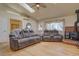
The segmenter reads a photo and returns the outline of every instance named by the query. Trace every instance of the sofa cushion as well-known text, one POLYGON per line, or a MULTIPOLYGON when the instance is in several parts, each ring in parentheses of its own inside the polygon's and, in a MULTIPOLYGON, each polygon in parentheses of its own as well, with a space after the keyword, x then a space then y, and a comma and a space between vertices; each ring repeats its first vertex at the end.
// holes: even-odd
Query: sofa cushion
POLYGON ((27 41, 31 39, 28 38, 22 38, 24 39, 20 39, 19 38, 18 43, 22 43, 27 41))
POLYGON ((32 37, 29 37, 21 39, 18 40, 18 43, 21 43, 27 41, 36 39, 40 39, 40 36, 36 36, 32 37))
POLYGON ((43 36, 43 38, 50 38, 50 36, 43 36))
POLYGON ((55 39, 62 39, 62 36, 61 35, 57 35, 52 37, 55 39))
POLYGON ((49 36, 49 33, 44 33, 44 36, 49 36))
POLYGON ((29 37, 28 31, 24 30, 23 29, 20 33, 23 38, 28 37, 29 37))

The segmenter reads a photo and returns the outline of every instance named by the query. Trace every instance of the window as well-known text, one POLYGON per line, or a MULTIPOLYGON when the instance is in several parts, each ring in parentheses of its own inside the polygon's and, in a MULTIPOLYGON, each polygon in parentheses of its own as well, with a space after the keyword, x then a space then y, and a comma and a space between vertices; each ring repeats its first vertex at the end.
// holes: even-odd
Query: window
POLYGON ((48 23, 46 24, 47 30, 54 30, 63 31, 63 22, 51 22, 53 23, 48 23))

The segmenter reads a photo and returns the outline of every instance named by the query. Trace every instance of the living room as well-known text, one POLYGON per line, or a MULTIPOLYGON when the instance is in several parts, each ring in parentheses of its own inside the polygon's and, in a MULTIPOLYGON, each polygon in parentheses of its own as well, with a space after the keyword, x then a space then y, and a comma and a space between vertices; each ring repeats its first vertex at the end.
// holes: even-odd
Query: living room
POLYGON ((13 3, 15 4, 9 3, 3 3, 1 4, 0 2, 0 19, 1 17, 0 24, 0 48, 1 52, 0 50, 0 55, 4 56, 8 55, 9 56, 13 55, 18 56, 18 55, 21 56, 26 56, 28 55, 33 56, 31 55, 35 56, 38 55, 36 56, 41 56, 45 55, 44 56, 48 55, 55 56, 61 56, 59 55, 64 56, 62 55, 67 56, 73 56, 71 55, 76 56, 74 55, 78 56, 79 54, 79 48, 78 50, 79 45, 78 40, 78 35, 77 37, 78 33, 77 34, 78 30, 78 26, 76 24, 78 23, 79 17, 78 19, 79 13, 79 3, 13 3), (55 53, 58 52, 60 53, 55 53), (26 52, 28 53, 25 53, 26 52), (35 52, 37 53, 34 53, 35 52))

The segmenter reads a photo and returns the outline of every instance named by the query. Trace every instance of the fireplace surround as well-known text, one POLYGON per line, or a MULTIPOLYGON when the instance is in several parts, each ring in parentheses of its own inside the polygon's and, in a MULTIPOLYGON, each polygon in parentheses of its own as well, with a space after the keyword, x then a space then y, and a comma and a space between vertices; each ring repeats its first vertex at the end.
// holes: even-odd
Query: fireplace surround
POLYGON ((79 42, 79 10, 76 10, 75 12, 77 15, 77 21, 75 23, 75 30, 77 34, 77 36, 76 40, 78 40, 79 42))

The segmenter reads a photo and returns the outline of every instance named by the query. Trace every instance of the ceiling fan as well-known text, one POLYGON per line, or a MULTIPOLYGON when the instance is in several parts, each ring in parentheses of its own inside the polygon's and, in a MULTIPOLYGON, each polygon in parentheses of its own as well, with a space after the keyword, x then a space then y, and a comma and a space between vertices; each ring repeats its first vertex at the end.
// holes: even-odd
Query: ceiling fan
POLYGON ((36 3, 33 5, 31 6, 34 7, 38 9, 38 11, 40 7, 45 8, 46 8, 46 5, 43 3, 36 3))

